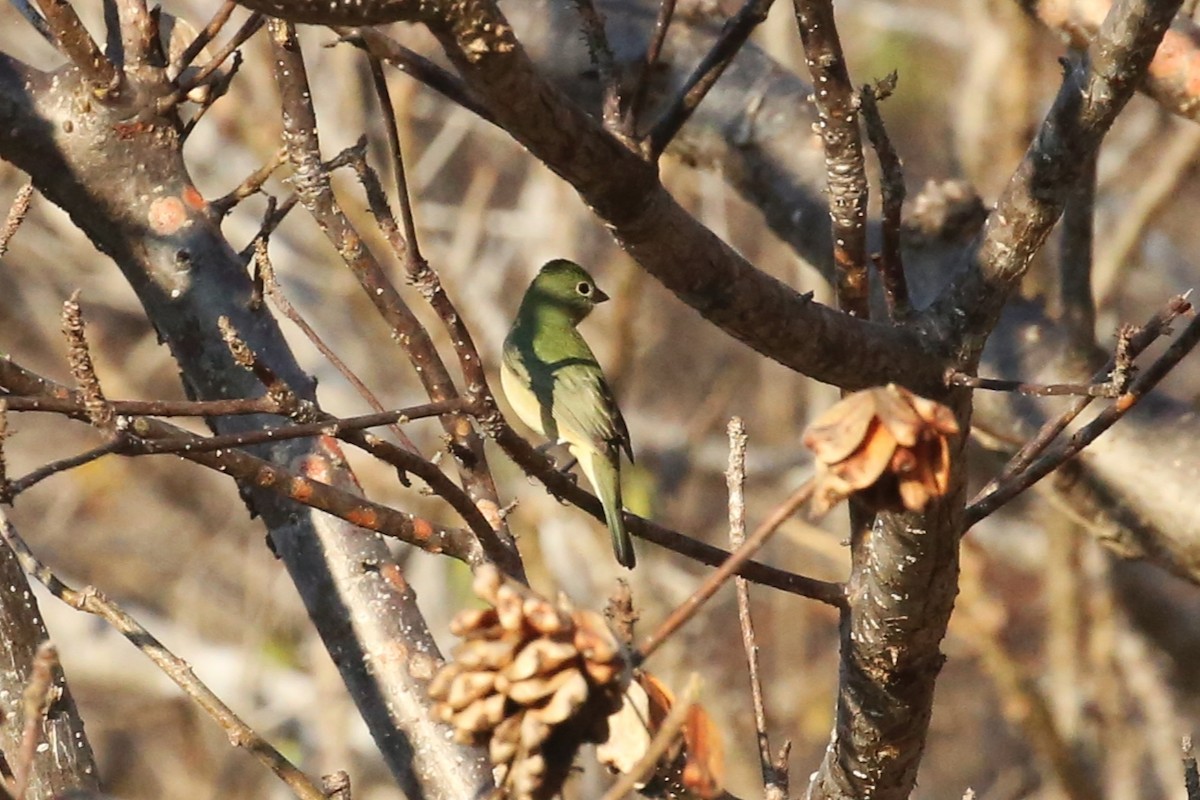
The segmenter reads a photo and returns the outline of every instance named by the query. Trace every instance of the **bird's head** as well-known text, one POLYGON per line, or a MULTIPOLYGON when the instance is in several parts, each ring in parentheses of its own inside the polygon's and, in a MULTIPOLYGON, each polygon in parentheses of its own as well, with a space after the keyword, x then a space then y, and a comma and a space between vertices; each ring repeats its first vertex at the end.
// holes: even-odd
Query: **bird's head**
POLYGON ((563 259, 557 259, 544 264, 530 287, 526 299, 544 307, 556 307, 564 311, 577 322, 587 316, 596 304, 607 301, 609 297, 597 287, 591 275, 576 263, 563 259))

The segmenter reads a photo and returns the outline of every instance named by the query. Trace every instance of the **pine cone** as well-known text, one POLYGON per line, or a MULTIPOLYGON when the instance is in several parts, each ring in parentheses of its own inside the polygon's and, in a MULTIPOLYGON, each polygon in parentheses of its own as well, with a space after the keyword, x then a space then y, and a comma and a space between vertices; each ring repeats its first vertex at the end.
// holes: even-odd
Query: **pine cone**
POLYGON ((564 597, 555 605, 523 586, 503 578, 498 570, 489 566, 478 570, 473 589, 490 607, 459 612, 450 629, 464 640, 430 684, 429 694, 436 701, 434 716, 452 726, 457 741, 487 746, 498 786, 517 800, 544 800, 559 793, 581 743, 604 741, 608 735, 608 716, 620 706, 622 686, 627 670, 622 652, 599 613, 573 609, 564 597))

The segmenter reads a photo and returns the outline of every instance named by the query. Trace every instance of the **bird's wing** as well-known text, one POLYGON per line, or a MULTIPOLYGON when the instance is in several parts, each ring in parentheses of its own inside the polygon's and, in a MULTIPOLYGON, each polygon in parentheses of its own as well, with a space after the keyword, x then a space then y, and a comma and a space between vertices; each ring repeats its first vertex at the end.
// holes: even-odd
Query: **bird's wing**
POLYGON ((602 448, 620 446, 633 459, 628 430, 610 389, 598 365, 594 360, 579 360, 558 365, 555 371, 553 415, 557 420, 562 438, 569 440, 576 434, 578 438, 602 448))

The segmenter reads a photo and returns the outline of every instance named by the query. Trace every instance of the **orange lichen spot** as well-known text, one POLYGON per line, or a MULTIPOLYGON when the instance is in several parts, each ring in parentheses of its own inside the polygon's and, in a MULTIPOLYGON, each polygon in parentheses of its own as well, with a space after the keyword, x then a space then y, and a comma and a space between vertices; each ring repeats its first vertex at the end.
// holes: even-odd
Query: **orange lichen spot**
POLYGON ((120 140, 130 140, 141 134, 147 133, 153 129, 150 123, 141 121, 116 123, 113 127, 113 131, 120 140))
POLYGON ((189 184, 181 194, 182 199, 185 204, 194 211, 199 212, 204 211, 207 205, 202 195, 197 188, 189 184))
POLYGON ((415 518, 412 523, 414 538, 420 542, 426 542, 433 538, 434 532, 433 528, 428 521, 419 518, 415 518))
POLYGON ((157 234, 166 235, 176 233, 189 219, 188 213, 183 203, 178 197, 170 196, 156 199, 151 203, 149 214, 149 223, 152 230, 157 234))
POLYGON ((351 511, 347 516, 347 520, 356 525, 373 530, 377 530, 380 524, 376 510, 368 507, 360 507, 351 511))
POLYGON ((409 587, 403 573, 398 564, 393 562, 389 562, 382 565, 380 569, 380 573, 387 583, 399 592, 405 592, 409 590, 409 587))
POLYGON ((289 494, 293 499, 302 502, 308 502, 311 498, 313 494, 314 488, 311 481, 304 478, 294 478, 291 483, 291 488, 289 494))

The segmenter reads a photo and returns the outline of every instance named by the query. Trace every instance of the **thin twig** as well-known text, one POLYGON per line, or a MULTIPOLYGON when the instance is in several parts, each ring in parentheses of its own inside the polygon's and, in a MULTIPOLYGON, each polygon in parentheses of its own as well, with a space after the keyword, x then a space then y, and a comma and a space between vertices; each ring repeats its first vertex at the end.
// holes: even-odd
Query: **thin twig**
POLYGON ((181 141, 186 141, 195 129, 213 107, 217 101, 226 95, 233 81, 240 70, 244 58, 240 50, 234 52, 229 66, 226 70, 198 88, 189 90, 187 97, 195 102, 199 102, 199 108, 186 123, 180 134, 181 141))
POLYGON ((246 342, 237 331, 228 317, 222 316, 216 321, 222 338, 235 362, 253 374, 264 387, 268 396, 276 405, 280 413, 300 422, 308 422, 314 420, 318 414, 315 402, 301 398, 246 342))
POLYGON ((864 86, 860 94, 861 110, 869 139, 879 160, 881 175, 880 185, 882 218, 881 222, 882 250, 874 259, 881 278, 890 317, 894 321, 903 321, 909 317, 911 308, 901 249, 902 225, 902 208, 906 193, 902 163, 887 132, 878 105, 895 90, 898 75, 894 72, 873 86, 864 86))
POLYGON ((188 664, 170 651, 135 619, 93 587, 87 587, 81 591, 70 588, 36 557, 11 523, 4 511, 0 508, 0 534, 17 556, 23 568, 40 582, 55 596, 71 607, 101 617, 139 649, 223 728, 233 745, 246 749, 280 778, 296 796, 305 800, 324 800, 324 794, 309 778, 240 718, 197 678, 188 664))
MULTIPOLYGON (((448 555, 474 566, 494 560, 495 556, 477 541, 478 529, 466 531, 435 524, 422 517, 371 501, 355 493, 324 483, 324 463, 315 456, 304 463, 305 473, 299 474, 239 450, 224 449, 210 452, 200 449, 205 437, 193 436, 197 448, 175 447, 190 433, 149 418, 138 418, 130 426, 131 433, 140 439, 169 439, 172 443, 171 452, 226 475, 247 486, 273 491, 299 503, 328 513, 363 528, 393 537, 431 553, 448 555)), ((449 500, 461 514, 466 514, 459 503, 449 500)), ((433 473, 443 474, 428 462, 424 462, 433 473)), ((472 521, 480 519, 476 508, 472 521)), ((409 470, 418 473, 414 464, 409 470)), ((432 479, 427 479, 431 486, 436 485, 432 479)))
POLYGON ((1097 155, 1094 153, 1085 165, 1074 189, 1068 194, 1062 217, 1061 250, 1059 256, 1059 302, 1062 320, 1068 336, 1070 352, 1082 354, 1091 352, 1096 346, 1096 309, 1093 291, 1093 254, 1097 155))
MULTIPOLYGON (((370 211, 397 257, 403 261, 408 279, 439 318, 449 337, 465 382, 465 394, 483 414, 498 413, 494 397, 489 389, 482 359, 463 318, 446 292, 440 278, 421 253, 413 205, 409 190, 397 122, 380 62, 372 56, 370 63, 373 81, 381 106, 385 108, 384 118, 403 231, 401 235, 377 176, 361 153, 352 163, 368 197, 370 211)), ((494 532, 490 535, 512 556, 507 562, 496 562, 511 575, 523 581, 524 569, 519 559, 514 540, 499 512, 499 496, 487 459, 482 440, 471 427, 457 424, 449 417, 445 417, 453 443, 451 451, 455 456, 464 488, 478 507, 494 509, 494 532)), ((432 400, 440 397, 429 383, 432 400)), ((447 388, 457 397, 457 390, 451 383, 447 388)))
POLYGON ((114 437, 103 444, 79 454, 56 460, 33 470, 19 478, 10 482, 0 483, 0 502, 11 504, 17 497, 42 481, 57 474, 74 469, 120 451, 125 445, 124 437, 114 437))
POLYGON ((180 75, 207 46, 227 23, 233 12, 239 5, 234 0, 225 0, 206 26, 205 26, 170 65, 171 74, 180 75))
POLYGON ((626 797, 649 775, 657 768, 659 762, 676 740, 685 724, 691 707, 698 700, 700 685, 699 675, 693 672, 682 694, 676 701, 647 747, 644 753, 630 771, 622 774, 603 796, 601 800, 621 800, 626 797))
MULTIPOLYGON (((552 496, 581 508, 599 521, 604 521, 604 512, 600 501, 559 470, 556 464, 513 430, 501 419, 480 420, 484 428, 511 459, 528 475, 541 482, 552 496)), ((815 600, 838 609, 845 609, 847 604, 844 587, 839 583, 821 580, 783 570, 753 561, 747 561, 737 567, 736 572, 752 582, 815 600)), ((633 535, 682 555, 698 563, 718 568, 732 558, 729 552, 625 511, 623 515, 627 528, 633 535)))
MULTIPOLYGON (((292 26, 272 19, 270 29, 276 79, 280 89, 289 158, 295 171, 293 182, 301 201, 319 224, 358 281, 378 313, 392 329, 394 339, 408 356, 430 399, 435 402, 454 399, 460 396, 445 364, 425 327, 400 295, 383 266, 339 206, 328 173, 320 157, 320 143, 306 67, 292 26)), ((494 531, 477 531, 485 549, 505 573, 523 580, 524 568, 515 545, 498 513, 500 507, 479 434, 462 416, 446 415, 441 419, 463 486, 477 506, 494 510, 494 531)), ((441 316, 446 310, 438 305, 436 276, 413 280, 441 316)), ((467 351, 459 344, 470 337, 451 335, 461 363, 467 351)), ((371 199, 372 213, 383 219, 385 209, 371 199)), ((467 366, 482 373, 482 365, 477 363, 467 366)), ((411 275, 417 265, 406 263, 411 275)), ((459 316, 454 321, 465 331, 459 316)))
POLYGON ((647 149, 652 160, 657 159, 689 118, 758 25, 765 21, 774 0, 747 0, 737 13, 727 20, 716 42, 693 72, 665 111, 655 123, 648 135, 647 149))
POLYGON ((1197 766, 1197 761, 1193 749, 1192 736, 1183 736, 1181 742, 1182 756, 1186 794, 1187 800, 1200 800, 1200 770, 1197 766))
POLYGON ((766 519, 725 562, 712 573, 691 596, 673 610, 654 633, 647 637, 632 657, 635 664, 640 664, 657 650, 667 638, 694 616, 697 612, 738 569, 746 561, 760 549, 774 532, 812 496, 815 482, 808 480, 777 508, 766 519))
MULTIPOLYGON (((405 473, 411 473, 426 482, 432 492, 450 504, 478 536, 492 529, 491 523, 468 494, 431 461, 360 431, 367 428, 430 416, 466 407, 462 400, 453 400, 441 405, 435 403, 343 419, 315 410, 316 420, 301 425, 215 436, 205 438, 143 416, 125 423, 122 429, 136 432, 142 439, 119 437, 112 452, 128 456, 173 453, 253 483, 272 474, 270 469, 257 474, 251 461, 222 466, 222 457, 238 458, 246 454, 230 449, 292 438, 334 436, 356 446, 405 473), (204 454, 229 450, 212 461, 201 458, 204 454)), ((7 397, 7 402, 41 411, 52 411, 81 419, 87 419, 82 398, 0 357, 0 388, 19 391, 43 391, 51 394, 34 397, 27 395, 7 397)), ((336 501, 345 508, 338 516, 369 528, 381 522, 377 512, 369 508, 361 512, 362 521, 344 515, 355 514, 353 500, 336 501)), ((285 414, 276 401, 260 397, 260 403, 241 401, 246 407, 241 412, 285 414)), ((58 471, 46 467, 22 478, 20 484, 11 488, 24 490, 26 479, 32 484, 58 471)), ((154 408, 155 403, 125 402, 114 406, 120 412, 122 408, 154 408)), ((231 404, 235 401, 210 401, 176 405, 206 407, 231 404)), ((303 484, 286 488, 302 495, 303 484)), ((425 522, 409 515, 419 530, 425 522)), ((196 409, 176 409, 192 416, 196 409)), ((397 513, 388 508, 383 517, 397 513)))
POLYGON ((6 440, 9 434, 8 425, 8 416, 9 406, 7 397, 0 396, 0 502, 5 502, 9 483, 6 450, 6 440))
POLYGON ((487 108, 472 94, 471 90, 462 79, 427 58, 404 46, 373 28, 355 28, 333 27, 342 41, 362 49, 369 54, 382 60, 414 78, 420 83, 437 92, 450 101, 486 121, 495 123, 495 118, 487 108))
POLYGON ((36 0, 52 34, 56 47, 79 69, 81 74, 91 86, 98 99, 103 99, 116 89, 120 81, 120 74, 112 62, 107 59, 93 39, 71 5, 67 0, 36 0))
POLYGON ((1013 392, 1029 396, 1078 396, 1090 398, 1114 398, 1122 394, 1122 387, 1115 383, 1111 379, 1098 383, 1083 383, 1041 384, 1010 380, 978 377, 956 370, 950 370, 947 374, 946 381, 947 385, 994 391, 1013 392))
POLYGON ((115 433, 115 415, 102 390, 91 355, 85 332, 78 290, 63 304, 62 319, 62 330, 68 342, 68 361, 71 373, 83 398, 90 423, 100 431, 110 434, 115 433))
POLYGON ((23 185, 16 195, 10 208, 2 229, 0 229, 0 258, 7 253, 12 238, 23 222, 29 210, 34 192, 34 187, 31 180, 23 185))
POLYGON ((675 11, 676 0, 660 0, 653 34, 644 54, 643 62, 637 75, 622 125, 624 133, 631 138, 637 136, 637 117, 644 102, 666 39, 667 33, 675 11))
MULTIPOLYGON (((301 504, 323 511, 360 527, 393 537, 433 553, 444 553, 475 566, 495 559, 481 544, 481 532, 490 529, 488 522, 465 494, 434 464, 396 449, 398 455, 406 456, 413 462, 405 467, 424 479, 437 494, 444 497, 473 527, 469 531, 437 525, 424 518, 367 500, 359 495, 322 482, 328 460, 345 458, 339 453, 320 448, 302 464, 304 474, 298 474, 240 450, 222 450, 218 452, 193 452, 185 448, 177 452, 180 457, 222 473, 247 486, 271 491, 301 504)), ((79 409, 72 416, 86 420, 82 397, 64 387, 21 368, 9 360, 0 358, 0 388, 30 394, 41 392, 61 397, 74 397, 79 409)), ((154 418, 138 417, 126 425, 128 436, 123 448, 136 448, 138 440, 167 439, 177 442, 191 436, 198 446, 206 440, 202 437, 154 418)))
MULTIPOLYGON (((403 245, 402 252, 411 269, 413 264, 422 260, 416 228, 415 217, 410 199, 400 139, 399 126, 380 58, 367 56, 373 84, 384 120, 384 128, 388 143, 389 163, 395 181, 403 231, 403 245)), ((356 162, 366 168, 365 158, 356 162)), ((387 208, 385 203, 379 209, 387 208)), ((359 175, 363 178, 361 169, 359 175)))
MULTIPOLYGON (((362 380, 324 341, 288 300, 277 280, 268 251, 268 240, 260 237, 255 241, 255 265, 257 277, 261 280, 267 296, 275 307, 293 322, 326 359, 330 362, 376 413, 384 413, 384 406, 362 380)), ((413 454, 419 454, 418 448, 394 421, 388 428, 403 447, 413 454)))
MULTIPOLYGON (((219 221, 237 206, 240 202, 262 190, 263 185, 279 168, 286 159, 286 149, 281 147, 257 170, 249 175, 236 187, 226 194, 209 202, 209 215, 215 221, 219 221)), ((263 237, 256 237, 256 242, 263 237)))
POLYGON ((621 81, 607 36, 604 17, 596 8, 592 0, 572 0, 581 20, 584 39, 603 91, 602 110, 602 122, 606 130, 620 137, 624 132, 625 104, 621 89, 621 81))
POLYGON ((965 511, 964 531, 968 529, 1020 494, 1042 478, 1076 455, 1133 408, 1150 391, 1200 342, 1200 317, 1192 319, 1180 335, 1157 360, 1132 382, 1127 391, 1059 447, 1048 451, 1022 471, 981 499, 972 502, 965 511))
MULTIPOLYGON (((282 411, 273 400, 265 396, 256 398, 235 398, 220 400, 182 401, 135 401, 129 400, 107 401, 117 415, 135 416, 190 417, 211 417, 231 415, 278 414, 282 411)), ((12 395, 6 398, 10 410, 21 412, 36 412, 70 414, 80 410, 80 404, 73 397, 33 396, 12 395)), ((9 359, 0 356, 0 361, 12 363, 9 359)))
POLYGON ((201 85, 252 36, 263 26, 265 19, 260 13, 253 13, 242 25, 229 40, 206 64, 185 80, 181 76, 175 91, 159 99, 156 103, 156 113, 165 114, 185 100, 192 89, 201 85))
MULTIPOLYGON (((738 615, 747 662, 760 762, 766 800, 783 800, 787 790, 781 790, 777 783, 767 730, 765 707, 759 670, 758 648, 751 613, 748 584, 744 578, 736 575, 734 582, 738 607, 738 615)), ((726 473, 730 532, 730 548, 735 552, 745 543, 745 468, 747 437, 744 421, 737 417, 730 419, 727 429, 730 450, 728 468, 726 473)))
POLYGON ((211 452, 228 448, 245 447, 276 441, 323 436, 339 437, 343 434, 352 431, 433 417, 452 412, 463 407, 462 401, 446 401, 346 418, 323 418, 317 421, 290 426, 201 437, 190 435, 177 441, 167 439, 130 446, 125 454, 151 454, 211 452))
MULTIPOLYGON (((1093 375, 1093 383, 1119 378, 1118 371, 1127 377, 1130 369, 1130 363, 1151 344, 1170 330, 1170 324, 1181 315, 1191 312, 1192 306, 1184 294, 1172 298, 1142 327, 1132 331, 1122 333, 1117 351, 1112 358, 1093 375)), ((1056 439, 1092 401, 1093 397, 1082 397, 1058 417, 1047 422, 1009 461, 997 477, 991 481, 973 498, 972 503, 977 502, 990 493, 1003 481, 1022 471, 1056 439)), ((1124 388, 1127 383, 1126 377, 1117 381, 1124 388)))
MULTIPOLYGON (((278 202, 274 196, 268 195, 268 205, 254 241, 263 238, 269 238, 299 202, 298 196, 294 193, 287 196, 282 202, 278 202)), ((253 257, 253 242, 239 254, 244 262, 249 262, 253 257)))

